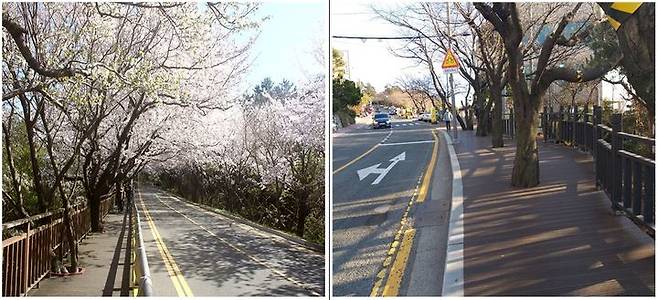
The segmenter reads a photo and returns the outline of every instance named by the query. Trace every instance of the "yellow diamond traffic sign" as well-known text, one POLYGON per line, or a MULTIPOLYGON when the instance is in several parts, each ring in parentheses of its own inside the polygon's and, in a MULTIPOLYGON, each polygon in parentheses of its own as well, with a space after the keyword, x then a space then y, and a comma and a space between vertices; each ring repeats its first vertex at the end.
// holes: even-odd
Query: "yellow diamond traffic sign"
POLYGON ((448 49, 447 53, 443 61, 442 66, 443 69, 450 69, 459 68, 459 64, 457 59, 456 57, 451 50, 452 49, 448 49))

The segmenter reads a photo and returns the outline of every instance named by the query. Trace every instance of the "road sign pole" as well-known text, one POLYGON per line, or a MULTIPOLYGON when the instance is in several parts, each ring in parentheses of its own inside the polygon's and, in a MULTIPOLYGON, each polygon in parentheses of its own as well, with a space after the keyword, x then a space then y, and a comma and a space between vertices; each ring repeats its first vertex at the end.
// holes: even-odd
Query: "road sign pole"
MULTIPOLYGON (((454 140, 453 138, 453 143, 458 142, 457 123, 458 123, 457 117, 457 113, 455 101, 454 83, 453 78, 453 73, 449 73, 449 78, 451 94, 452 106, 453 122, 452 122, 454 134, 453 133, 454 140)), ((446 2, 447 8, 447 22, 448 44, 448 48, 450 53, 452 53, 451 48, 451 43, 452 38, 450 28, 450 2, 446 2)))

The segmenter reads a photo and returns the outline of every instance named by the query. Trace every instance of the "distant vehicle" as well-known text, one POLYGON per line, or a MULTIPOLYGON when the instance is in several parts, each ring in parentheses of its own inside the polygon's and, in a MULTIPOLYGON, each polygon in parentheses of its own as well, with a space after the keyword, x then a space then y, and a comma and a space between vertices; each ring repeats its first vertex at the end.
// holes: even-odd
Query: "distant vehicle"
POLYGON ((431 120, 431 114, 428 112, 424 112, 422 113, 421 113, 418 119, 419 121, 423 121, 427 122, 431 120))
POLYGON ((387 113, 378 113, 374 115, 373 120, 373 128, 376 129, 382 127, 387 128, 391 128, 391 124, 389 116, 387 113))

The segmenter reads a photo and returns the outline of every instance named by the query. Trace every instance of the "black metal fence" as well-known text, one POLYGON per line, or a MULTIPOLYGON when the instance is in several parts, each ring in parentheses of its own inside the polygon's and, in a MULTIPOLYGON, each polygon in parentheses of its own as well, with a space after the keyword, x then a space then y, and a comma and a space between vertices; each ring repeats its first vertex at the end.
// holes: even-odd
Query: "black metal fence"
MULTIPOLYGON (((655 228, 655 139, 622 132, 622 114, 612 114, 609 127, 602 124, 602 108, 595 105, 591 113, 588 107, 571 107, 567 109, 561 107, 555 112, 550 108, 544 107, 544 111, 540 113, 539 128, 545 142, 561 143, 591 154, 595 160, 596 186, 605 191, 612 203, 613 209, 627 216, 654 238, 655 228)), ((503 131, 505 135, 514 138, 516 127, 513 114, 503 117, 503 131)))

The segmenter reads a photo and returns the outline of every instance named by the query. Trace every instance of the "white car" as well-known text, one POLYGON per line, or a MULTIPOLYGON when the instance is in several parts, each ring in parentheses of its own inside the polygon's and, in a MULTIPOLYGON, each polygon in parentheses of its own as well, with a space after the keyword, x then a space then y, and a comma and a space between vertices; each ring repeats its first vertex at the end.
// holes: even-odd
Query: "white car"
POLYGON ((425 112, 421 114, 420 115, 418 119, 420 121, 426 121, 426 122, 431 120, 431 116, 430 113, 426 112, 425 112))

